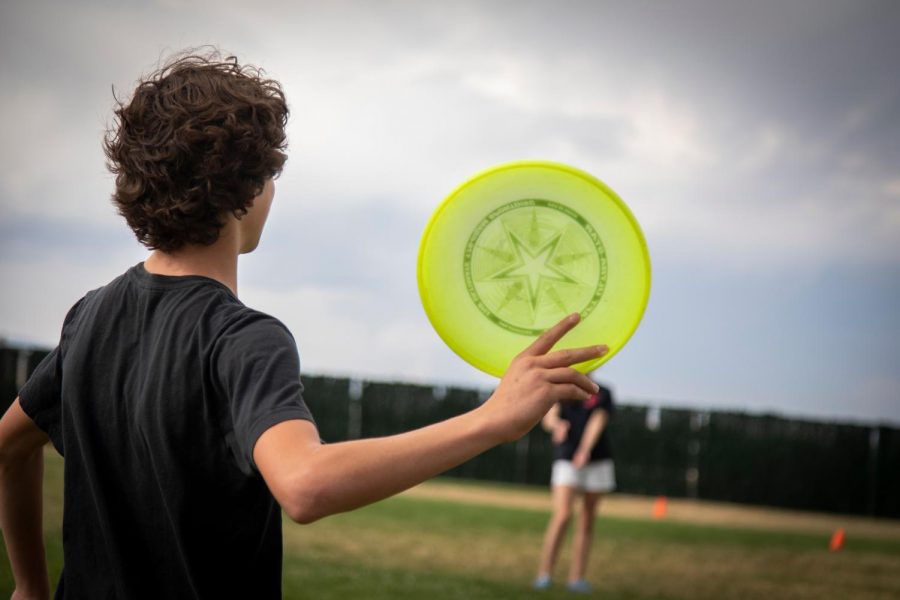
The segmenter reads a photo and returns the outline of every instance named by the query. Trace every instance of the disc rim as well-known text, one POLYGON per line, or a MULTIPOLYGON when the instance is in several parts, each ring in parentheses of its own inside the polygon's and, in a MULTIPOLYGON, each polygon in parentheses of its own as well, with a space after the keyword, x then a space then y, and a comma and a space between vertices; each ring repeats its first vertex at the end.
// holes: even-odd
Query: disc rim
POLYGON ((474 367, 493 376, 502 377, 505 369, 501 371, 456 343, 451 341, 441 319, 435 316, 436 311, 430 299, 431 295, 424 282, 425 255, 428 242, 435 227, 450 204, 465 190, 483 179, 508 170, 528 168, 540 168, 560 171, 579 178, 598 188, 621 212, 637 239, 642 261, 645 266, 643 276, 643 293, 638 311, 617 348, 611 348, 606 355, 573 366, 582 372, 590 372, 608 361, 626 346, 642 322, 648 305, 652 282, 652 265, 646 239, 639 223, 626 203, 604 182, 587 172, 567 164, 546 160, 518 160, 498 164, 477 173, 456 186, 444 199, 431 215, 420 240, 417 262, 417 285, 422 306, 432 327, 441 339, 454 353, 474 367))

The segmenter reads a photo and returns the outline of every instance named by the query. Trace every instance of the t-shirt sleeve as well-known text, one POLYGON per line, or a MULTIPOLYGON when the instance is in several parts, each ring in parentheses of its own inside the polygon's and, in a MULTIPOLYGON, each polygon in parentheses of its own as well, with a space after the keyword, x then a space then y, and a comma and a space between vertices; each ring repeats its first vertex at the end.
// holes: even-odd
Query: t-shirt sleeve
POLYGON ((299 357, 295 341, 285 326, 275 318, 249 310, 229 326, 217 341, 213 357, 213 368, 226 402, 232 430, 226 434, 241 470, 248 474, 256 471, 253 455, 254 446, 264 431, 281 422, 295 419, 314 420, 302 397, 299 357))
POLYGON ((61 366, 60 349, 58 345, 41 361, 18 393, 20 404, 23 410, 39 428, 52 437, 57 430, 60 422, 61 406, 61 366))
POLYGON ((67 340, 74 319, 83 300, 83 297, 69 311, 64 320, 59 343, 38 365, 18 393, 20 404, 23 410, 41 430, 48 434, 57 449, 61 451, 62 382, 62 363, 67 340))

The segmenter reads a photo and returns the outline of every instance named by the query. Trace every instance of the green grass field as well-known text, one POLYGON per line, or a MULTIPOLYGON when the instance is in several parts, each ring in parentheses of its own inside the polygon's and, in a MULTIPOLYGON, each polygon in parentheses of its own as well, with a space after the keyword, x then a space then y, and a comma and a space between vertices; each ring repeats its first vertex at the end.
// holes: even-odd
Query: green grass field
MULTIPOLYGON (((409 495, 398 497, 355 512, 336 516, 305 527, 285 522, 284 598, 371 598, 468 598, 555 598, 572 597, 559 586, 551 592, 534 592, 528 587, 533 574, 548 513, 544 510, 458 502, 409 495)), ((834 554, 827 550, 828 536, 820 533, 702 525, 694 523, 617 517, 601 514, 588 576, 597 589, 593 597, 633 599, 825 598, 884 599, 900 597, 900 536, 863 536, 849 534, 845 549, 834 554)), ((55 580, 61 568, 61 459, 48 453, 46 480, 46 537, 52 576, 55 580)), ((5 554, 0 551, 0 598, 8 597, 12 586, 5 554)), ((556 579, 564 578, 569 556, 566 550, 561 558, 556 579)), ((502 486, 503 494, 516 493, 516 487, 502 486)), ((532 487, 520 493, 533 494, 532 487)))

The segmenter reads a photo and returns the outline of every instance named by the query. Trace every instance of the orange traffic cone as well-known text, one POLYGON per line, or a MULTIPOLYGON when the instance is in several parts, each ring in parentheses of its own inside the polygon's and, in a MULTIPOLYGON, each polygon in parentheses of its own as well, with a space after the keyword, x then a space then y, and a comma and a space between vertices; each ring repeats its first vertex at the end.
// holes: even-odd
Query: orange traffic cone
POLYGON ((653 506, 652 515, 654 519, 661 519, 665 518, 667 511, 667 497, 663 496, 658 496, 656 499, 653 506))
POLYGON ((831 552, 838 551, 842 549, 845 541, 845 530, 841 528, 836 529, 831 538, 829 546, 831 552))

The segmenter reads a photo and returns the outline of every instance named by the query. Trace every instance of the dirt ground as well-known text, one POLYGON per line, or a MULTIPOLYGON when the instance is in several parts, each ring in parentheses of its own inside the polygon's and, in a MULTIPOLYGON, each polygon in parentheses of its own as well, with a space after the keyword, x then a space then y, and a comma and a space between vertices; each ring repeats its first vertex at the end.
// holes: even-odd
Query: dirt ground
MULTIPOLYGON (((856 534, 866 537, 896 539, 900 538, 900 521, 750 506, 716 502, 668 498, 665 518, 674 521, 723 526, 830 534, 838 528, 844 528, 848 536, 856 534)), ((406 492, 411 497, 487 505, 549 511, 551 507, 549 490, 531 489, 515 486, 458 483, 445 478, 427 482, 406 492)), ((600 510, 601 514, 626 518, 651 518, 656 498, 615 493, 604 499, 600 510)))

